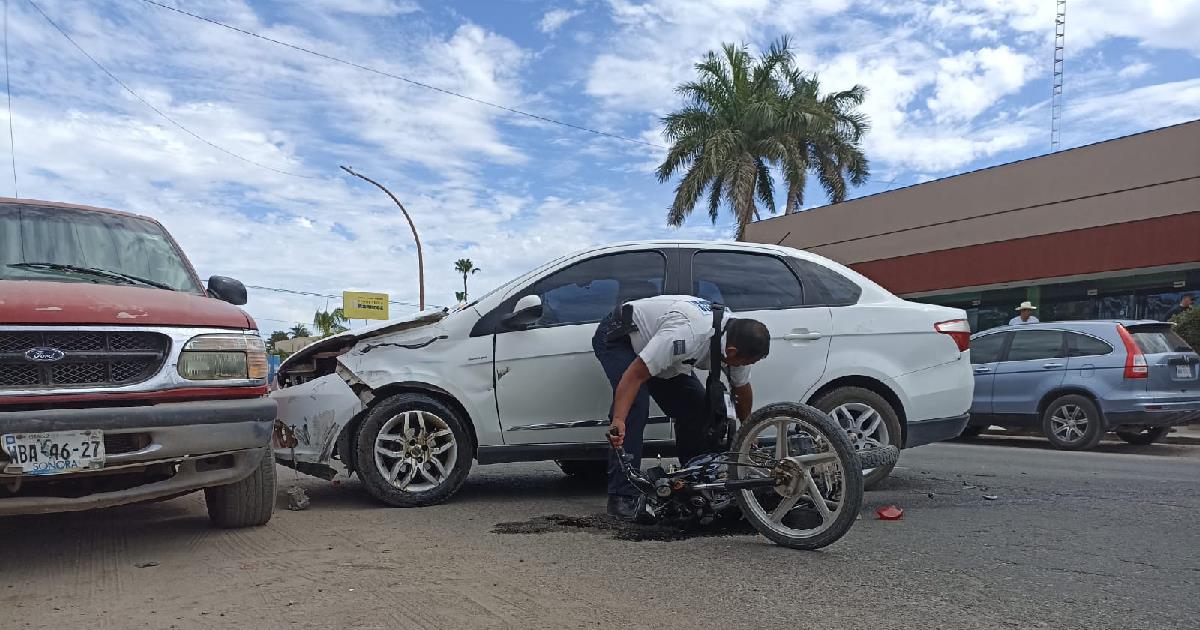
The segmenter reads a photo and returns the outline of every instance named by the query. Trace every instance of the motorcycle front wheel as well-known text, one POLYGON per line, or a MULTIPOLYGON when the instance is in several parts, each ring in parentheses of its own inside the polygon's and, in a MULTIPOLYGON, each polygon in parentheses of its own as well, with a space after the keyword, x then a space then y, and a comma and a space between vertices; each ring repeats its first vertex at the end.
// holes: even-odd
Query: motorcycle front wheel
POLYGON ((776 475, 775 487, 738 490, 733 494, 741 511, 759 533, 778 544, 796 549, 815 550, 837 541, 850 529, 859 514, 863 498, 863 479, 860 462, 845 431, 827 415, 816 408, 796 403, 778 403, 756 410, 737 432, 732 445, 737 464, 729 466, 729 478, 737 480, 776 475))

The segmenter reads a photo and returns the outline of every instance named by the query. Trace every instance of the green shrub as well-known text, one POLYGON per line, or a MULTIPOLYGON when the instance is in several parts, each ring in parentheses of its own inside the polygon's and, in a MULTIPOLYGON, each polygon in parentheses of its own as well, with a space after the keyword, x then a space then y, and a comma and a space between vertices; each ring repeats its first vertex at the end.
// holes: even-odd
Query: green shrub
POLYGON ((1176 316, 1171 321, 1176 324, 1174 330, 1194 349, 1200 350, 1200 308, 1193 308, 1176 316))

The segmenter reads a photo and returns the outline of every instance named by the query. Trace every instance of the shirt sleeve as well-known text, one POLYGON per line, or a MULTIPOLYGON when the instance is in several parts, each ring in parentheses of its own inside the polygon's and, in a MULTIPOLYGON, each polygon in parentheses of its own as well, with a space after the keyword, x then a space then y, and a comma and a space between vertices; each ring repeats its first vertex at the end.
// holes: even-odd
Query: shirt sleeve
POLYGON ((675 364, 687 358, 695 341, 695 336, 687 317, 677 312, 669 312, 660 317, 657 323, 657 330, 638 355, 646 365, 651 376, 657 376, 675 364))

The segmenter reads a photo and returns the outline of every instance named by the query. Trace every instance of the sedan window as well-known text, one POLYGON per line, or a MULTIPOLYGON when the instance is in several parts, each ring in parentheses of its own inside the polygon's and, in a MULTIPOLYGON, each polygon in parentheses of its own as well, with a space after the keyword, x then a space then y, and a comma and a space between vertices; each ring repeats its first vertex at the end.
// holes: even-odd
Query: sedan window
POLYGON ((593 323, 598 322, 620 304, 628 301, 661 294, 665 272, 665 258, 657 252, 629 252, 597 257, 578 263, 540 280, 522 294, 536 294, 542 298, 543 314, 538 326, 593 323))
POLYGON ((1064 337, 1062 331, 1052 330, 1015 331, 1007 357, 1007 361, 1025 361, 1064 357, 1064 337))
POLYGON ((724 304, 736 312, 803 307, 803 297, 799 280, 782 260, 773 256, 721 251, 709 251, 696 253, 693 259, 693 294, 710 301, 724 304))

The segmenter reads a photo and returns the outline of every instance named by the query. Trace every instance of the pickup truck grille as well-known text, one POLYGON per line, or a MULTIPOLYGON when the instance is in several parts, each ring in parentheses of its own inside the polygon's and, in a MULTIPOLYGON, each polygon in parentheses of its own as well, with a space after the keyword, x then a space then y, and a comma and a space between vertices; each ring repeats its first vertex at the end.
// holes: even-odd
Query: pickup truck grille
POLYGON ((0 331, 0 390, 66 387, 106 387, 130 385, 149 379, 161 368, 170 349, 170 338, 159 333, 131 331, 112 332, 94 331, 0 331))

